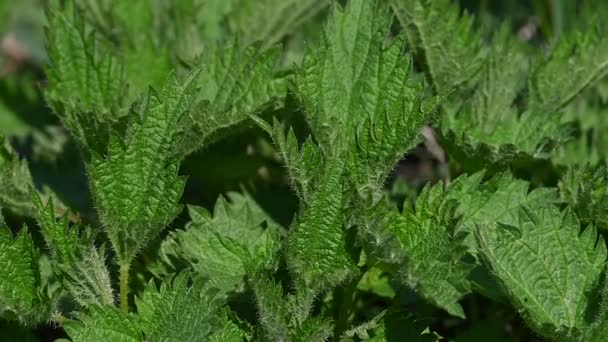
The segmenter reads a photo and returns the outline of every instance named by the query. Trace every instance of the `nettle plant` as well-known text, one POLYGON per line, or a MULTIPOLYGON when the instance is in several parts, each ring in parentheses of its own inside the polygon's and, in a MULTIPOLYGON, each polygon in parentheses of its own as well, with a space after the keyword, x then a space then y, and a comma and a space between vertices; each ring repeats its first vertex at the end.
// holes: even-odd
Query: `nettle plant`
POLYGON ((605 341, 608 336, 605 230, 608 226, 608 173, 603 165, 606 148, 599 137, 608 128, 599 94, 608 65, 608 31, 592 16, 554 41, 536 45, 520 40, 507 24, 479 23, 448 0, 352 0, 342 3, 315 0, 198 2, 104 1, 50 1, 47 10, 47 62, 44 98, 78 147, 85 166, 95 215, 74 215, 50 189, 35 186, 26 163, 6 141, 0 149, 0 204, 12 220, 0 221, 0 312, 3 319, 29 327, 51 326, 63 330, 71 341, 355 341, 433 341, 442 339, 436 316, 456 321, 471 320, 477 324, 461 340, 487 333, 470 303, 473 297, 502 312, 516 312, 534 336, 559 341, 605 341), (180 164, 194 152, 214 148, 215 143, 244 131, 257 130, 271 141, 299 205, 288 227, 271 216, 247 190, 221 195, 212 211, 181 201, 188 178, 180 173, 180 164), (422 141, 420 131, 431 124, 457 178, 426 185, 402 204, 386 188, 399 161, 422 141), (279 46, 289 37, 292 50, 279 46), (26 224, 15 227, 16 217, 26 224))

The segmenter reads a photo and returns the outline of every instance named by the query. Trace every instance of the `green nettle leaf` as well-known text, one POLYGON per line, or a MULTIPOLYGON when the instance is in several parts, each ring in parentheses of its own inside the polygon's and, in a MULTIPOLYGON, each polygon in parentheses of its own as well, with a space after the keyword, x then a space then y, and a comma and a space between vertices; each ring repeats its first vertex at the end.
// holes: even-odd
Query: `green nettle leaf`
POLYGON ((541 108, 547 111, 557 111, 574 99, 578 94, 590 84, 605 74, 608 69, 608 40, 605 34, 594 25, 588 25, 591 27, 584 31, 575 32, 569 36, 562 38, 552 51, 548 55, 537 62, 532 73, 528 86, 530 97, 529 107, 534 110, 541 108))
POLYGON ((490 133, 498 127, 498 122, 507 121, 510 117, 515 116, 516 109, 514 103, 519 93, 525 85, 526 75, 528 69, 527 60, 522 52, 524 48, 511 34, 509 26, 503 25, 500 30, 493 38, 491 47, 485 62, 479 71, 480 78, 475 92, 471 101, 471 109, 465 112, 471 116, 466 118, 480 125, 473 127, 479 131, 475 134, 490 133), (503 85, 498 87, 497 83, 503 85))
POLYGON ((71 320, 64 323, 63 327, 73 342, 99 342, 106 341, 129 342, 139 342, 143 341, 142 333, 137 324, 136 320, 133 315, 122 312, 112 306, 100 306, 94 305, 89 307, 86 313, 82 312, 77 315, 78 320, 71 320))
POLYGON ((306 203, 314 191, 314 186, 320 179, 324 165, 324 157, 319 147, 314 143, 310 137, 300 146, 293 130, 291 127, 287 133, 284 132, 284 126, 274 119, 272 128, 264 121, 257 117, 250 117, 271 136, 275 145, 276 145, 288 172, 292 187, 302 202, 306 203))
POLYGON ((298 342, 324 342, 328 340, 331 336, 332 330, 332 325, 330 321, 321 317, 313 317, 303 322, 301 327, 294 335, 293 341, 298 342))
POLYGON ((357 127, 355 140, 353 144, 349 168, 360 192, 365 193, 369 190, 381 188, 389 173, 408 150, 414 147, 417 142, 417 137, 423 125, 429 120, 431 115, 443 100, 443 96, 429 99, 422 99, 422 85, 418 83, 413 84, 408 77, 411 71, 411 61, 408 56, 404 56, 402 50, 403 41, 397 40, 392 45, 385 49, 379 59, 378 73, 380 76, 376 84, 368 85, 361 95, 364 101, 374 105, 365 111, 368 115, 366 120, 357 127))
MULTIPOLYGON (((358 189, 364 192, 380 187, 395 164, 416 142, 416 138, 423 124, 429 121, 431 114, 442 100, 441 98, 422 99, 423 84, 411 78, 412 64, 409 55, 403 55, 404 37, 398 37, 386 43, 390 21, 388 17, 388 8, 376 1, 351 1, 343 10, 337 4, 327 25, 320 48, 312 51, 305 56, 302 67, 296 73, 296 92, 304 108, 305 116, 314 136, 321 146, 322 150, 338 152, 347 149, 354 152, 350 154, 349 166, 358 189)), ((288 141, 285 145, 293 150, 294 144, 288 141)), ((297 171, 299 166, 295 165, 289 168, 297 171)), ((291 151, 284 150, 283 154, 288 155, 291 151)), ((288 166, 290 161, 289 155, 286 159, 288 166)))
POLYGON ((194 100, 194 86, 198 72, 194 71, 183 80, 174 74, 168 78, 167 83, 159 94, 151 90, 146 102, 141 105, 141 113, 133 113, 125 139, 113 135, 110 142, 108 154, 104 156, 95 155, 89 166, 89 174, 93 195, 102 222, 122 264, 129 264, 138 251, 157 235, 182 209, 178 204, 186 179, 177 175, 180 160, 175 148, 180 139, 179 125, 182 118, 191 108, 194 100))
POLYGON ((536 188, 531 190, 528 182, 514 178, 510 173, 504 172, 496 175, 488 180, 484 181, 484 172, 479 172, 470 176, 462 176, 456 179, 450 186, 446 194, 448 198, 458 201, 456 213, 460 218, 456 229, 456 234, 466 234, 464 238, 463 243, 470 255, 474 258, 475 268, 471 273, 469 280, 474 288, 488 297, 503 301, 504 294, 500 286, 489 273, 488 269, 481 262, 474 233, 479 226, 493 225, 496 221, 512 225, 518 222, 519 208, 523 205, 534 208, 554 206, 560 201, 554 188, 536 188))
POLYGON ((593 226, 587 227, 581 234, 579 220, 569 208, 561 212, 555 207, 537 209, 521 207, 518 223, 511 225, 499 223, 480 226, 476 234, 480 250, 496 278, 502 283, 512 302, 525 318, 530 326, 541 334, 562 339, 580 334, 588 326, 587 315, 593 304, 589 300, 591 293, 598 284, 605 265, 607 253, 604 240, 593 226))
POLYGON ((595 303, 599 300, 593 321, 589 324, 588 328, 584 331, 584 335, 580 339, 581 341, 600 342, 604 340, 608 333, 608 282, 606 282, 606 272, 603 273, 602 280, 602 284, 599 289, 597 297, 592 299, 595 303))
POLYGON ((446 195, 448 198, 458 201, 457 215, 461 217, 457 229, 458 233, 467 233, 468 247, 474 250, 476 246, 473 235, 478 226, 491 224, 498 221, 507 224, 513 225, 518 222, 519 212, 519 207, 524 205, 533 208, 544 206, 552 206, 559 201, 556 191, 551 188, 537 188, 530 191, 530 184, 525 181, 516 179, 509 172, 503 172, 484 182, 484 172, 479 172, 470 176, 462 176, 456 179, 450 186, 446 195))
POLYGON ((152 1, 132 1, 120 3, 109 0, 98 1, 88 0, 81 0, 87 6, 89 19, 104 30, 105 35, 114 36, 130 49, 126 54, 134 54, 140 49, 144 49, 145 63, 153 62, 153 59, 148 60, 152 48, 160 46, 167 48, 157 60, 156 65, 161 67, 171 62, 165 57, 174 54, 186 60, 198 54, 210 45, 227 37, 239 37, 243 43, 249 44, 259 41, 264 50, 275 45, 296 31, 330 4, 329 0, 218 0, 152 1))
POLYGON ((572 207, 584 225, 593 224, 602 229, 608 229, 608 171, 605 164, 594 170, 591 166, 586 166, 579 169, 569 169, 560 182, 559 186, 561 199, 572 207))
POLYGON ((157 39, 157 37, 150 37, 151 32, 150 30, 155 28, 154 19, 154 2, 147 0, 138 0, 126 2, 118 2, 111 0, 76 0, 76 4, 82 9, 81 16, 95 26, 105 35, 109 35, 113 25, 113 28, 117 36, 122 36, 114 39, 124 39, 131 44, 135 44, 141 41, 152 39, 157 39))
POLYGON ((606 51, 601 43, 601 35, 592 29, 585 33, 578 33, 560 43, 548 57, 540 61, 529 72, 527 66, 529 57, 519 42, 514 39, 508 27, 504 26, 489 44, 481 44, 480 33, 473 29, 471 16, 460 15, 458 8, 451 5, 450 1, 408 1, 394 0, 392 4, 406 31, 409 41, 424 56, 427 73, 437 91, 445 91, 454 87, 463 89, 474 83, 478 86, 472 89, 473 95, 469 101, 463 95, 451 102, 451 106, 445 106, 446 118, 441 124, 440 141, 455 161, 466 170, 477 171, 489 166, 500 169, 510 167, 541 168, 551 164, 550 158, 555 152, 555 147, 563 144, 572 134, 571 126, 555 116, 557 111, 569 102, 587 86, 606 71, 606 51), (515 104, 524 91, 528 81, 528 102, 521 112, 515 104))
POLYGON ((284 295, 282 287, 278 284, 274 282, 266 276, 259 275, 252 282, 252 286, 255 294, 259 315, 259 320, 262 326, 263 333, 269 340, 286 341, 289 337, 289 320, 287 316, 288 307, 280 304, 284 301, 284 295))
POLYGON ((386 56, 382 53, 389 23, 386 6, 381 6, 377 1, 351 1, 343 10, 337 3, 327 24, 320 47, 307 54, 296 75, 296 92, 304 106, 305 116, 316 138, 324 148, 339 149, 352 133, 357 124, 379 112, 384 115, 383 111, 375 107, 388 108, 384 102, 386 94, 380 92, 385 79, 388 83, 398 83, 392 91, 399 92, 399 86, 409 71, 408 65, 398 72, 393 80, 389 72, 399 68, 395 59, 402 58, 394 51, 400 49, 399 45, 388 52, 386 56))
POLYGON ((191 279, 187 273, 181 273, 170 284, 162 283, 159 290, 152 280, 146 287, 141 297, 136 299, 136 303, 138 310, 137 314, 127 313, 112 306, 91 305, 87 311, 78 313, 75 320, 67 321, 64 325, 66 331, 73 341, 141 341, 203 341, 216 339, 224 336, 236 341, 239 336, 245 336, 245 332, 230 320, 228 311, 223 308, 225 304, 225 297, 205 281, 199 278, 191 279))
POLYGON ((441 125, 441 142, 448 152, 466 169, 476 171, 490 165, 502 168, 512 165, 522 165, 547 161, 557 146, 567 140, 570 135, 570 126, 555 118, 553 112, 530 107, 520 114, 514 103, 525 85, 527 69, 526 58, 516 40, 512 38, 508 27, 504 26, 495 37, 486 62, 480 70, 479 83, 470 101, 464 104, 460 110, 446 110, 447 114, 441 125))
POLYGON ((24 216, 30 216, 33 212, 34 207, 30 200, 29 191, 29 187, 33 186, 33 183, 28 166, 25 160, 20 160, 13 149, 10 145, 9 141, 0 134, 0 206, 17 214, 24 216))
POLYGON ((50 63, 46 68, 50 86, 45 91, 46 100, 87 154, 91 149, 103 153, 108 137, 110 124, 116 121, 123 114, 121 110, 124 90, 122 65, 107 51, 110 46, 99 46, 103 43, 93 34, 89 34, 81 14, 72 1, 67 1, 63 7, 58 1, 52 1, 49 7, 48 14, 47 44, 50 63))
MULTIPOLYGON (((233 0, 220 1, 216 0, 184 0, 182 1, 170 1, 152 2, 157 13, 150 19, 155 19, 159 21, 154 28, 162 28, 163 30, 161 37, 164 44, 168 46, 166 52, 177 57, 178 59, 186 61, 194 58, 207 48, 207 43, 218 41, 222 38, 222 32, 225 16, 230 9, 232 5, 233 0)), ((138 33, 137 29, 133 32, 138 33)))
POLYGON ((249 334, 232 321, 230 321, 228 317, 224 317, 224 326, 212 334, 208 337, 208 341, 213 342, 241 342, 244 340, 248 340, 249 334))
POLYGON ((64 278, 63 285, 78 304, 84 307, 88 307, 92 305, 113 305, 115 301, 115 295, 111 283, 111 278, 106 263, 106 256, 102 247, 100 251, 92 245, 84 245, 78 247, 72 264, 57 264, 64 278))
POLYGON ((215 331, 225 329, 226 319, 222 309, 225 304, 225 298, 220 292, 202 279, 198 278, 193 279, 193 283, 189 286, 190 276, 186 273, 182 273, 175 278, 170 286, 166 283, 162 283, 159 291, 151 280, 141 297, 136 300, 138 311, 138 319, 147 341, 203 341, 212 335, 215 331))
POLYGON ((416 52, 424 57, 426 69, 436 91, 440 93, 445 93, 456 87, 460 87, 475 77, 483 64, 484 58, 481 47, 481 35, 473 29, 473 17, 466 14, 461 15, 460 9, 449 0, 391 0, 391 4, 399 20, 404 28, 409 42, 414 48, 416 52))
POLYGON ((321 317, 311 317, 311 312, 316 291, 302 283, 295 283, 295 293, 285 294, 280 284, 275 283, 264 274, 260 274, 252 281, 252 285, 255 295, 259 313, 261 328, 261 335, 265 340, 276 341, 316 341, 320 342, 325 341, 331 336, 332 326, 330 321, 321 317))
POLYGON ((63 285, 78 304, 84 307, 95 304, 101 306, 114 304, 114 296, 106 263, 105 254, 99 252, 93 244, 93 237, 90 230, 83 230, 76 226, 70 227, 67 213, 57 220, 52 199, 45 205, 37 194, 33 194, 33 201, 36 206, 35 216, 40 227, 55 268, 62 281, 63 285))
POLYGON ((172 10, 171 2, 161 2, 145 0, 125 1, 103 0, 79 0, 77 4, 82 12, 81 16, 103 37, 110 53, 121 61, 128 88, 125 93, 126 103, 130 103, 149 87, 159 88, 173 69, 169 47, 170 43, 168 38, 176 39, 170 33, 176 24, 185 18, 176 18, 174 22, 167 13, 172 10), (160 4, 166 4, 171 9, 163 8, 160 4))
POLYGON ((527 72, 525 62, 528 58, 505 27, 494 37, 487 62, 481 70, 481 80, 470 102, 465 104, 459 111, 450 110, 442 126, 441 142, 452 156, 467 170, 479 170, 488 165, 501 168, 512 166, 522 166, 542 168, 549 164, 551 156, 558 153, 555 148, 565 143, 572 136, 572 126, 566 122, 567 118, 557 118, 556 114, 586 87, 603 74, 608 66, 608 51, 603 47, 601 35, 592 30, 585 33, 577 33, 562 41, 546 58, 539 61, 527 72), (517 97, 522 93, 523 83, 528 80, 528 102, 521 115, 514 105, 517 97))
POLYGON ((563 116, 565 120, 570 120, 576 122, 581 132, 559 147, 552 157, 553 162, 558 165, 581 168, 588 164, 594 167, 608 162, 608 135, 603 133, 608 130, 608 109, 599 101, 594 98, 590 99, 585 98, 585 94, 593 94, 591 89, 589 89, 564 109, 563 116))
POLYGON ((464 313, 457 301, 471 290, 466 278, 471 268, 460 260, 464 253, 459 236, 455 236, 456 221, 456 202, 446 196, 440 186, 425 188, 416 200, 415 206, 408 202, 401 213, 386 202, 381 202, 371 209, 364 226, 370 237, 368 254, 389 265, 405 283, 416 290, 429 301, 458 317, 464 317, 464 313))
POLYGON ((41 197, 37 193, 32 193, 32 200, 36 207, 35 217, 41 228, 41 231, 51 255, 57 262, 65 264, 70 264, 74 262, 74 254, 78 247, 78 230, 74 228, 70 228, 67 213, 57 221, 55 215, 55 209, 51 198, 47 204, 43 204, 41 197))
MULTIPOLYGON (((123 37, 122 45, 125 64, 124 69, 130 85, 129 98, 133 99, 149 87, 160 88, 173 69, 169 48, 166 43, 156 41, 155 37, 160 34, 156 31, 149 32, 155 28, 153 15, 150 19, 143 20, 141 25, 147 25, 144 29, 137 27, 129 27, 133 17, 142 17, 140 10, 141 6, 136 6, 132 11, 132 16, 126 11, 122 13, 122 17, 119 25, 125 27, 123 37), (142 30, 144 32, 148 31, 148 34, 141 34, 142 30)), ((121 6, 130 6, 131 3, 135 4, 142 1, 134 1, 122 2, 120 6, 115 6, 116 2, 114 0, 111 7, 115 11, 114 16, 119 15, 121 6)), ((149 0, 145 3, 151 3, 149 0)))
POLYGON ((9 228, 2 224, 0 228, 0 266, 5 274, 0 279, 0 316, 5 319, 16 320, 26 325, 32 325, 40 323, 49 318, 53 303, 42 291, 38 259, 39 253, 35 247, 26 227, 24 226, 15 238, 9 228))
POLYGON ((188 207, 192 221, 186 225, 186 230, 179 230, 172 234, 163 244, 161 248, 166 249, 169 261, 172 256, 187 260, 196 274, 209 279, 209 284, 223 291, 227 291, 242 288, 244 277, 262 269, 273 270, 277 267, 281 236, 283 232, 283 228, 271 219, 248 194, 228 193, 229 201, 220 196, 217 202, 212 216, 205 208, 193 206, 188 207))
POLYGON ((354 269, 346 250, 343 231, 346 227, 345 204, 350 200, 343 195, 351 190, 345 188, 345 166, 354 172, 352 179, 356 190, 377 192, 396 162, 412 145, 421 127, 441 99, 422 100, 422 85, 408 79, 411 69, 410 59, 402 53, 403 39, 397 38, 385 46, 389 26, 388 9, 376 1, 350 1, 344 9, 336 5, 327 25, 321 46, 306 55, 302 66, 296 73, 296 93, 303 106, 305 117, 319 146, 315 146, 310 139, 299 148, 294 134, 288 131, 286 136, 277 124, 272 128, 260 122, 273 137, 287 165, 295 189, 304 205, 288 241, 287 255, 290 266, 308 282, 319 288, 345 280, 354 269))
POLYGON ((275 78, 273 72, 279 57, 279 49, 275 48, 264 51, 255 46, 250 46, 242 50, 235 41, 227 45, 215 45, 203 54, 199 64, 204 66, 204 71, 199 78, 198 83, 201 88, 198 98, 199 102, 191 113, 184 119, 184 127, 187 137, 184 141, 183 149, 186 154, 211 144, 218 139, 243 127, 249 120, 248 114, 258 113, 284 97, 286 92, 286 78, 275 78))
POLYGON ((456 119, 446 124, 447 129, 440 138, 441 143, 452 156, 462 165, 465 170, 477 171, 489 166, 500 169, 504 169, 510 166, 527 166, 539 168, 545 168, 555 148, 569 139, 572 132, 570 125, 560 123, 556 118, 552 118, 527 111, 518 117, 514 112, 503 121, 494 121, 492 130, 487 133, 480 131, 480 126, 473 126, 467 119, 461 118, 456 119))
POLYGON ((279 42, 282 38, 291 33, 309 19, 313 17, 328 6, 332 2, 328 0, 233 0, 234 3, 233 8, 229 16, 229 25, 233 34, 243 37, 245 41, 250 43, 256 41, 263 42, 263 47, 268 48, 279 42))
POLYGON ((169 33, 166 38, 168 44, 179 58, 189 60, 203 52, 228 38, 238 37, 239 41, 247 45, 259 42, 261 50, 269 49, 287 37, 329 4, 329 0, 306 0, 302 1, 288 0, 187 0, 178 2, 166 1, 157 9, 168 14, 160 17, 166 21, 160 25, 168 28, 169 33))
POLYGON ((528 340, 536 337, 559 341, 604 341, 608 335, 608 253, 605 242, 608 226, 608 118, 608 26, 601 19, 608 5, 537 1, 533 7, 441 0, 65 0, 0 2, 0 131, 12 137, 0 137, 0 281, 0 340, 31 340, 49 329, 73 342, 273 341, 288 342, 361 341, 437 341, 443 339, 429 327, 437 327, 454 341, 483 338, 528 340), (251 182, 236 193, 220 169, 235 158, 221 154, 243 148, 234 167, 251 182), (68 200, 81 210, 71 214, 60 201, 68 200), (186 187, 185 172, 202 173, 186 187), (251 124, 268 133, 275 147, 270 145, 251 124), (287 228, 276 219, 294 217, 287 228), (77 191, 81 181, 88 182, 89 191, 77 191), (66 181, 65 173, 80 177, 66 181))
POLYGON ((324 175, 317 185, 316 191, 311 195, 311 199, 301 211, 291 230, 287 242, 287 261, 291 268, 308 286, 320 290, 339 283, 349 277, 355 270, 354 264, 347 251, 344 236, 345 223, 344 202, 344 162, 338 158, 334 158, 327 162, 324 175))

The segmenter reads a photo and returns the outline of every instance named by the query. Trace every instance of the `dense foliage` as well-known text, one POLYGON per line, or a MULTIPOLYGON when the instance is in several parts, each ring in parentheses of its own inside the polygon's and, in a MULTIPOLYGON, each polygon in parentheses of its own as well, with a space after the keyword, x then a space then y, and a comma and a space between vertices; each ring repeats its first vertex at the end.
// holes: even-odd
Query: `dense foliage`
POLYGON ((608 232, 608 36, 606 1, 594 1, 306 0, 30 0, 17 2, 0 0, 0 299, 0 340, 143 341, 498 341, 608 341, 608 298, 605 237, 608 232))

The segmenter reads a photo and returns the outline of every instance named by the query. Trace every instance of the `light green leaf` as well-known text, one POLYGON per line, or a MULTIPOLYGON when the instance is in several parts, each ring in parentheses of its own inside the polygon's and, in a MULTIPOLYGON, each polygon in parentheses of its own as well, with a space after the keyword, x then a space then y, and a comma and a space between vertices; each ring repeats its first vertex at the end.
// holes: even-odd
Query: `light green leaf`
POLYGON ((456 179, 450 186, 446 196, 458 202, 456 214, 460 217, 456 230, 457 234, 466 234, 464 238, 463 243, 469 253, 475 260, 476 267, 471 273, 469 278, 472 285, 476 290, 493 299, 503 301, 505 296, 500 286, 491 275, 489 270, 482 265, 478 252, 474 234, 478 226, 493 225, 496 221, 515 225, 518 221, 519 208, 523 205, 534 208, 546 206, 553 206, 560 201, 554 188, 542 188, 542 187, 531 190, 528 182, 514 178, 509 172, 499 173, 490 179, 484 181, 484 171, 468 176, 462 176, 456 179))
POLYGON ((468 246, 474 249, 476 245, 473 235, 479 225, 483 226, 497 222, 513 225, 518 222, 520 207, 524 205, 533 208, 544 206, 552 206, 559 201, 556 191, 550 188, 537 188, 531 191, 529 182, 514 178, 512 174, 505 172, 498 174, 484 182, 484 172, 479 172, 470 176, 462 176, 456 179, 450 186, 446 195, 448 198, 458 201, 457 215, 461 217, 457 231, 469 234, 469 242, 468 246))
POLYGON ((570 209, 561 212, 556 207, 540 208, 521 207, 517 224, 510 225, 499 223, 480 226, 476 234, 480 250, 492 271, 504 286, 513 304, 526 319, 529 325, 542 335, 561 339, 579 334, 586 325, 586 313, 592 304, 588 300, 590 293, 599 283, 601 274, 604 268, 607 254, 604 240, 593 226, 586 228, 582 233, 578 219, 570 209))
POLYGON ((468 119, 475 122, 474 128, 478 130, 474 135, 480 136, 484 133, 490 133, 499 126, 501 121, 506 121, 517 112, 514 103, 519 93, 525 85, 526 75, 528 68, 526 57, 523 53, 524 47, 514 38, 508 25, 503 24, 500 29, 493 37, 487 58, 479 72, 480 76, 478 86, 471 101, 470 117, 468 119))
POLYGON ((223 309, 225 302, 224 296, 202 279, 197 278, 191 279, 188 274, 184 273, 177 276, 170 285, 163 282, 158 290, 153 281, 148 284, 140 298, 136 298, 137 314, 125 313, 112 306, 91 305, 86 312, 81 312, 76 315, 77 320, 71 320, 64 323, 64 328, 73 341, 126 341, 173 341, 177 342, 196 341, 205 341, 214 336, 236 337, 238 327, 229 320, 227 311, 223 309))
POLYGON ((181 58, 187 60, 227 37, 239 37, 240 41, 248 45, 258 41, 263 51, 271 48, 294 33, 328 6, 330 0, 196 0, 178 1, 169 1, 161 2, 160 6, 155 6, 154 11, 164 13, 160 18, 166 20, 159 26, 167 28, 165 44, 171 46, 174 53, 181 58))
POLYGON ((216 204, 213 216, 203 208, 190 206, 189 210, 192 221, 187 225, 185 230, 179 230, 171 234, 170 238, 164 242, 162 248, 170 250, 169 255, 187 260, 196 274, 208 279, 211 285, 223 291, 240 290, 243 286, 244 277, 262 269, 274 270, 277 266, 281 235, 284 229, 271 219, 248 194, 228 193, 228 199, 220 197, 216 204))
POLYGON ((362 277, 357 286, 358 290, 372 293, 377 296, 386 298, 391 299, 395 298, 396 294, 395 290, 391 284, 392 280, 389 273, 383 270, 378 267, 371 267, 362 277))
POLYGON ((294 332, 292 340, 295 342, 325 342, 331 337, 333 328, 331 322, 323 317, 317 316, 311 318, 304 321, 299 329, 294 332))

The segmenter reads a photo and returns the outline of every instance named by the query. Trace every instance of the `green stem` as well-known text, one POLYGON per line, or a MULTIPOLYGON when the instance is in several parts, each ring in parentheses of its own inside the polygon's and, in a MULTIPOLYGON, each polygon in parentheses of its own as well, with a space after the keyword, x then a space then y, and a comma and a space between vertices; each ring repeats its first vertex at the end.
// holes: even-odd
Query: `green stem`
POLYGON ((129 289, 129 278, 130 264, 128 263, 126 264, 121 264, 120 269, 120 302, 121 310, 125 312, 129 311, 128 299, 129 289))
POLYGON ((350 282, 343 287, 339 288, 334 293, 337 306, 337 311, 335 321, 334 332, 335 336, 339 338, 342 334, 348 327, 349 319, 350 318, 353 301, 353 297, 359 280, 359 276, 356 279, 350 282))

